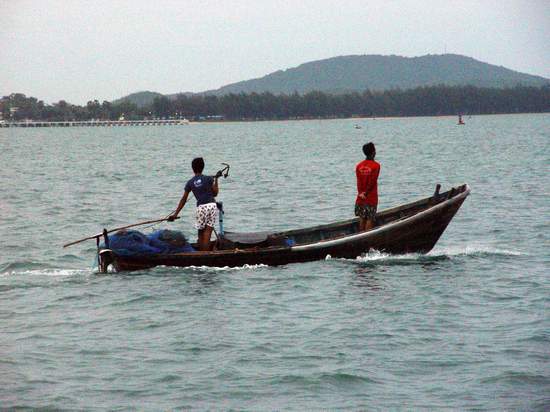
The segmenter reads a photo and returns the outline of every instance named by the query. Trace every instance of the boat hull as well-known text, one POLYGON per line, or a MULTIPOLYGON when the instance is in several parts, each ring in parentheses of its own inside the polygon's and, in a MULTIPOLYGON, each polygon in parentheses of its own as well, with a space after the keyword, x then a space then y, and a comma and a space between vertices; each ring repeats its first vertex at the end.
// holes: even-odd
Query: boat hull
MULTIPOLYGON (((292 246, 255 247, 249 248, 187 253, 131 256, 121 256, 110 250, 100 251, 103 255, 100 259, 105 270, 110 263, 118 271, 127 271, 140 270, 162 265, 180 267, 198 266, 221 267, 237 267, 247 265, 268 265, 273 266, 320 260, 330 257, 354 259, 372 250, 393 254, 418 253, 427 253, 432 249, 470 192, 469 186, 464 185, 458 194, 416 213, 380 226, 368 231, 339 236, 314 242, 292 246)), ((425 199, 428 204, 431 199, 425 199)))

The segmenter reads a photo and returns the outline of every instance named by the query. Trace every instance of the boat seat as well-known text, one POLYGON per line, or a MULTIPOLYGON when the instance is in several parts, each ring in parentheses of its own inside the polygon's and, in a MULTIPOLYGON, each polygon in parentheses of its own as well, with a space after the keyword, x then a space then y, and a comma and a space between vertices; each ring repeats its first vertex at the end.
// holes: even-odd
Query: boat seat
POLYGON ((268 246, 268 242, 269 232, 225 232, 222 237, 218 239, 218 249, 246 249, 254 247, 264 247, 268 246))
POLYGON ((218 239, 218 249, 232 249, 236 248, 243 249, 257 247, 282 246, 286 246, 286 237, 281 235, 270 233, 272 232, 225 232, 223 236, 218 239))
POLYGON ((251 244, 256 244, 261 243, 267 240, 269 235, 272 234, 269 232, 224 232, 224 237, 225 239, 235 243, 248 244, 253 245, 251 244))

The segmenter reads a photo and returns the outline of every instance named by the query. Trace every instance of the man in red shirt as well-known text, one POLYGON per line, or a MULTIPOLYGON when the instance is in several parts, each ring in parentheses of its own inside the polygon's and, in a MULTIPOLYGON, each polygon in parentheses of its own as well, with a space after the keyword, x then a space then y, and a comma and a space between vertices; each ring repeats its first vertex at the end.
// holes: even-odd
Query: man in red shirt
POLYGON ((374 161, 376 150, 373 143, 369 142, 363 146, 363 152, 367 158, 356 165, 356 172, 358 193, 355 204, 355 215, 360 218, 359 230, 364 231, 373 228, 375 221, 378 202, 377 183, 380 170, 380 164, 374 161))

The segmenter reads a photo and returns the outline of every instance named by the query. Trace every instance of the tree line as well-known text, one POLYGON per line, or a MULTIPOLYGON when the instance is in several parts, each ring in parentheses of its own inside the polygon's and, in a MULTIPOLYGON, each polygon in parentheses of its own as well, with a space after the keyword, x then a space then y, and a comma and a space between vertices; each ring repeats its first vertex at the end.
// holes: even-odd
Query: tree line
POLYGON ((303 94, 243 93, 218 96, 212 95, 179 95, 175 98, 158 97, 149 105, 141 107, 127 101, 115 104, 105 101, 101 103, 97 100, 90 101, 84 106, 73 105, 63 100, 50 105, 31 97, 16 93, 0 99, 0 112, 5 120, 21 120, 26 119, 55 121, 68 120, 116 120, 122 117, 127 120, 138 120, 152 118, 186 118, 192 120, 270 120, 324 118, 403 116, 419 116, 475 114, 531 113, 550 112, 550 85, 541 87, 521 86, 510 88, 482 88, 471 86, 450 86, 440 85, 405 90, 395 89, 383 91, 370 91, 335 94, 314 91, 303 94))

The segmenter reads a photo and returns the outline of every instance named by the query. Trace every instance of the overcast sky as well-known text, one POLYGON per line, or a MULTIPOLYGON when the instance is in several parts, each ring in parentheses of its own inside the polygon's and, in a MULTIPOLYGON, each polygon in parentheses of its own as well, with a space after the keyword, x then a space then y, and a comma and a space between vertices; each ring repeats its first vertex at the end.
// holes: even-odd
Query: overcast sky
POLYGON ((305 0, 287 1, 241 1, 87 0, 0 0, 0 96, 18 92, 52 103, 62 99, 77 104, 85 104, 89 99, 110 100, 143 90, 171 93, 212 89, 237 81, 260 77, 276 70, 290 68, 309 61, 349 54, 393 54, 412 57, 428 54, 456 53, 515 70, 550 78, 550 0, 406 1, 305 0))

